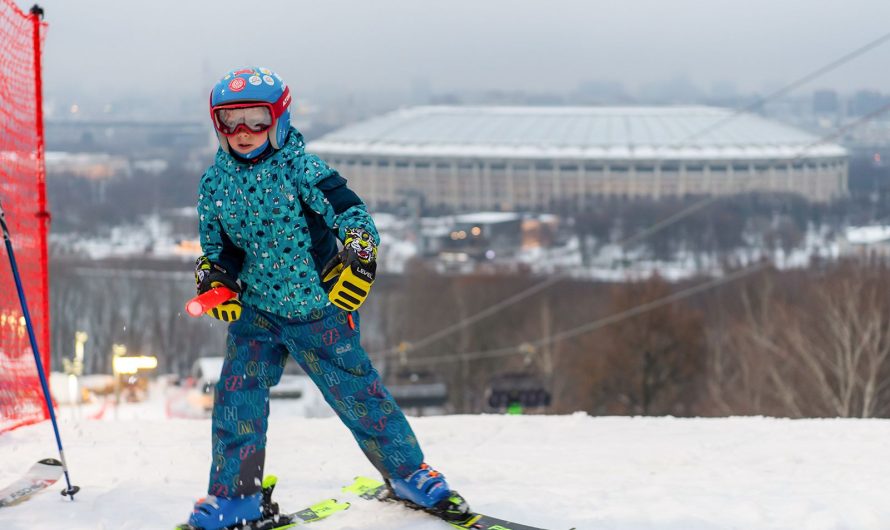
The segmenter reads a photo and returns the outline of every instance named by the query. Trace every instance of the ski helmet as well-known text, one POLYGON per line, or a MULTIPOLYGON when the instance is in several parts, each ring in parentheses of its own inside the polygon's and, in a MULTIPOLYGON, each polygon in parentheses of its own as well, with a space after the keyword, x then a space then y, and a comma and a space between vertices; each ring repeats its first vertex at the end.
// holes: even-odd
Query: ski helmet
POLYGON ((289 88, 277 74, 266 68, 253 66, 233 70, 216 83, 210 95, 210 112, 221 148, 230 153, 228 139, 220 130, 215 111, 219 107, 255 102, 269 106, 273 121, 269 131, 269 141, 274 149, 279 149, 284 145, 290 126, 290 114, 289 107, 291 100, 289 88))

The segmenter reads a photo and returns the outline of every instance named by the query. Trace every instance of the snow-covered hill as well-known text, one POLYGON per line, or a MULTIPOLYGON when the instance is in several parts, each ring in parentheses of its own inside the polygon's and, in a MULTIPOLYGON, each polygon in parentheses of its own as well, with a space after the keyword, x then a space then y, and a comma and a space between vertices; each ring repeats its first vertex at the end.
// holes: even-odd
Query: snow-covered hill
MULTIPOLYGON (((890 528, 890 421, 832 420, 621 418, 596 418, 579 414, 558 417, 452 416, 413 419, 428 461, 442 470, 477 510, 550 529, 702 529, 706 528, 861 529, 890 528)), ((61 498, 58 485, 23 504, 0 510, 2 530, 169 529, 188 515, 192 501, 204 492, 209 464, 210 425, 208 420, 73 420, 62 413, 62 433, 73 481, 83 489, 74 503, 61 498)), ((274 414, 274 403, 266 470, 281 476, 276 498, 287 509, 332 496, 348 499, 338 488, 356 475, 374 472, 337 418, 309 419, 274 414)), ((448 526, 397 506, 355 501, 349 511, 313 525, 316 530, 444 530, 448 526)), ((0 486, 13 480, 37 459, 55 455, 51 426, 43 424, 0 435, 0 486)))

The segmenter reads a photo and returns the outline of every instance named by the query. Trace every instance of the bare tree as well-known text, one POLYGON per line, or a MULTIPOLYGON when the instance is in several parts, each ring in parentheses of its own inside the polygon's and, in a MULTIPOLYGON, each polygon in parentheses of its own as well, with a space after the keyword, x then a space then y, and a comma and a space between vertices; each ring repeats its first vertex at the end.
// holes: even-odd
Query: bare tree
POLYGON ((862 263, 844 263, 821 275, 793 287, 785 285, 780 293, 771 277, 764 278, 755 288, 742 293, 743 318, 725 340, 711 342, 720 345, 717 350, 712 347, 710 361, 711 395, 728 409, 739 412, 732 404, 747 401, 747 408, 741 412, 780 414, 794 417, 811 416, 868 417, 887 415, 890 409, 890 310, 886 295, 890 277, 885 266, 862 263), (727 360, 727 351, 731 352, 733 360, 727 360))

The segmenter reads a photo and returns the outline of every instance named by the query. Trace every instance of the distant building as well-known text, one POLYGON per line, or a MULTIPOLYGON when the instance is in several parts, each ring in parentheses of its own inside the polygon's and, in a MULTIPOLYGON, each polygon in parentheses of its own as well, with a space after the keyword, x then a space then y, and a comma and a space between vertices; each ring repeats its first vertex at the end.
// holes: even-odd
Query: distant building
POLYGON ((874 257, 884 259, 890 257, 890 226, 882 225, 869 226, 848 227, 845 232, 844 236, 840 241, 840 253, 843 255, 848 255, 860 257, 874 257))
POLYGON ((373 207, 399 206, 410 194, 423 194, 427 205, 446 207, 456 211, 548 209, 561 205, 583 207, 585 198, 604 195, 636 197, 730 194, 753 190, 793 192, 815 201, 827 201, 846 194, 848 173, 847 152, 838 145, 819 142, 817 137, 788 126, 748 114, 735 115, 731 110, 706 107, 412 107, 343 128, 310 143, 309 150, 322 156, 348 178, 352 187, 373 207))
POLYGON ((556 215, 507 212, 480 212, 450 216, 423 218, 420 226, 422 256, 436 259, 440 272, 457 271, 468 272, 476 269, 476 265, 480 263, 491 265, 515 265, 515 256, 522 251, 551 247, 556 243, 560 220, 556 215))
POLYGON ((880 92, 871 90, 861 90, 856 92, 848 102, 848 113, 853 116, 862 116, 877 111, 887 104, 890 98, 880 92))
POLYGON ((103 180, 118 176, 129 176, 133 170, 133 166, 125 156, 116 156, 105 153, 72 153, 49 151, 45 155, 45 163, 47 175, 51 177, 54 176, 71 175, 92 180, 103 180))
POLYGON ((840 111, 840 100, 837 92, 833 90, 816 90, 813 95, 813 110, 814 114, 822 116, 836 116, 840 111))
POLYGON ((210 151, 215 149, 216 138, 211 125, 207 122, 193 121, 157 121, 113 119, 73 119, 69 120, 46 120, 46 143, 50 150, 78 152, 93 151, 128 154, 139 153, 156 154, 170 151, 197 150, 210 151))
POLYGON ((425 233, 424 247, 427 254, 437 255, 441 258, 458 262, 463 262, 472 259, 476 260, 493 259, 497 256, 515 253, 522 245, 522 216, 516 213, 506 212, 482 212, 437 219, 442 222, 441 229, 425 233))

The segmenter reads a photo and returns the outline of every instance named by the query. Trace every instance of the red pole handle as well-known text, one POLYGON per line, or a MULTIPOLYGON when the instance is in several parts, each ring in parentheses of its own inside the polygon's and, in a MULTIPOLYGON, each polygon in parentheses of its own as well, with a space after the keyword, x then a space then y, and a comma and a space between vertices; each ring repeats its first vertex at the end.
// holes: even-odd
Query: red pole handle
POLYGON ((211 309, 227 301, 236 297, 236 293, 225 287, 218 287, 210 290, 189 300, 185 307, 187 313, 193 317, 199 317, 211 309))

